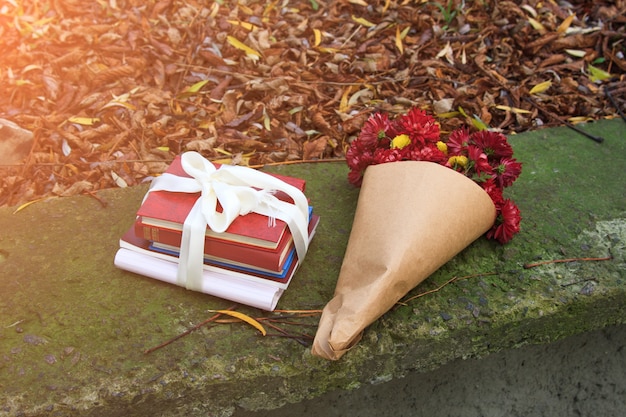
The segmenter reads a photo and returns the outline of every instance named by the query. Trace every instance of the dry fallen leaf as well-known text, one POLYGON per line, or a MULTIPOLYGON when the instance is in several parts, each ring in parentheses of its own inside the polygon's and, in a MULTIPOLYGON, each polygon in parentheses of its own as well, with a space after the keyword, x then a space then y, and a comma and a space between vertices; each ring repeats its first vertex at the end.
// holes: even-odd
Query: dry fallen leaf
POLYGON ((229 310, 207 310, 210 312, 217 313, 230 316, 236 318, 249 324, 257 329, 264 337, 267 333, 263 325, 253 318, 243 313, 235 311, 229 310))
POLYGON ((530 92, 528 93, 532 95, 535 94, 539 94, 544 92, 550 88, 552 84, 552 81, 546 81, 538 84, 531 88, 530 92))
POLYGON ((309 160, 316 159, 321 157, 323 152, 326 147, 327 141, 327 137, 323 136, 313 141, 308 141, 304 143, 303 147, 303 160, 309 160))

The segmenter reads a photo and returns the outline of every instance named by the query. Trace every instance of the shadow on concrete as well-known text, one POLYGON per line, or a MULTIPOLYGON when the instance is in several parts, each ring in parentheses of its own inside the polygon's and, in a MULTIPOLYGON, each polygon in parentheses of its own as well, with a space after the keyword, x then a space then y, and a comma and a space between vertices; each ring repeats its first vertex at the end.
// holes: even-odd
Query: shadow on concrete
POLYGON ((481 359, 456 360, 434 371, 411 375, 382 384, 365 386, 353 391, 337 391, 328 393, 318 398, 272 411, 252 413, 237 411, 233 417, 292 417, 296 416, 355 417, 436 417, 440 416, 487 417, 525 417, 620 416, 626 407, 626 324, 563 339, 553 344, 527 346, 514 350, 498 352, 481 359))

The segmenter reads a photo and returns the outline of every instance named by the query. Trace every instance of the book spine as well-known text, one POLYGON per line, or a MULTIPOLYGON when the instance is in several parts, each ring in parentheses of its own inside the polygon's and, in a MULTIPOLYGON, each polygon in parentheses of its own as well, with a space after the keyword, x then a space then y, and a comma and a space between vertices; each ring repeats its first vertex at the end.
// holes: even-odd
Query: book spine
MULTIPOLYGON (((256 265, 261 268, 274 271, 281 271, 281 255, 284 249, 284 245, 280 245, 276 251, 260 250, 259 248, 247 245, 235 244, 208 238, 205 239, 205 253, 212 256, 240 263, 256 265)), ((137 236, 150 241, 165 244, 176 247, 180 247, 182 238, 182 233, 178 231, 146 225, 139 220, 135 224, 135 232, 137 236)))

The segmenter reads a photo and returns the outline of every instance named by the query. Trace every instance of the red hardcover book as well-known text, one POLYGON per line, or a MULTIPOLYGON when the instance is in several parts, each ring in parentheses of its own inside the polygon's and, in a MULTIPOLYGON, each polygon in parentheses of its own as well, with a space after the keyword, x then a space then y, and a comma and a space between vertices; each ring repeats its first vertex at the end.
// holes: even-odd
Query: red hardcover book
MULTIPOLYGON (((295 258, 289 268, 284 274, 284 278, 278 278, 261 273, 250 272, 244 273, 235 268, 223 267, 218 267, 206 264, 203 266, 205 270, 216 271, 221 271, 221 273, 239 278, 244 278, 259 282, 271 282, 282 289, 286 289, 290 282, 298 267, 298 262, 295 258)), ((137 236, 132 226, 123 236, 120 240, 120 247, 126 249, 149 255, 158 259, 163 259, 178 264, 178 256, 169 255, 150 249, 150 241, 144 239, 140 236, 137 236)), ((315 234, 319 221, 319 216, 312 215, 308 225, 309 243, 315 234)), ((132 271, 141 274, 142 265, 134 265, 132 271)), ((175 281, 175 274, 172 280, 175 281)))
MULTIPOLYGON (((148 196, 137 213, 144 225, 158 228, 182 231, 182 226, 187 216, 200 194, 196 193, 185 193, 162 191, 152 191, 148 196)), ((217 233, 207 228, 206 234, 208 238, 234 242, 276 250, 283 236, 288 229, 286 223, 276 218, 275 227, 269 224, 268 217, 257 213, 249 213, 244 216, 238 216, 224 233, 217 233)), ((270 174, 303 191, 305 187, 305 181, 302 179, 274 174, 270 174)), ((183 169, 178 156, 165 172, 183 177, 189 177, 183 169)), ((276 197, 289 201, 289 197, 282 193, 277 193, 276 197)))
MULTIPOLYGON (((208 236, 205 239, 204 253, 212 259, 219 261, 230 261, 245 264, 253 264, 261 268, 273 271, 282 271, 284 262, 290 250, 294 247, 291 233, 288 231, 282 235, 275 250, 241 244, 231 241, 215 239, 208 236)), ((138 218, 135 222, 135 234, 149 241, 179 248, 181 244, 182 236, 182 231, 164 228, 159 228, 150 226, 143 223, 142 218, 138 218)))

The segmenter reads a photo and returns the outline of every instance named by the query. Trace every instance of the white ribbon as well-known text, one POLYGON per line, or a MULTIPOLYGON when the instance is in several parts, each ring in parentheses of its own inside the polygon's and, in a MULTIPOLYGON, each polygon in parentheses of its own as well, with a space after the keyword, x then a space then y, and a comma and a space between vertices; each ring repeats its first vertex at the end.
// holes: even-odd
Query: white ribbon
POLYGON ((218 233, 224 232, 237 217, 253 212, 268 216, 268 227, 274 226, 276 219, 284 221, 288 226, 293 238, 299 263, 303 260, 308 248, 308 201, 300 190, 273 176, 247 167, 223 165, 218 169, 210 162, 196 152, 186 152, 181 157, 182 168, 191 178, 166 173, 154 179, 148 192, 159 191, 194 193, 201 193, 184 222, 177 275, 177 284, 196 291, 201 288, 206 227, 218 233), (293 199, 293 204, 279 199, 273 195, 277 191, 282 191, 293 199), (217 210, 218 200, 223 210, 220 214, 217 210))

